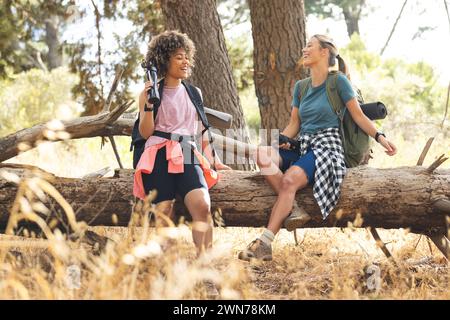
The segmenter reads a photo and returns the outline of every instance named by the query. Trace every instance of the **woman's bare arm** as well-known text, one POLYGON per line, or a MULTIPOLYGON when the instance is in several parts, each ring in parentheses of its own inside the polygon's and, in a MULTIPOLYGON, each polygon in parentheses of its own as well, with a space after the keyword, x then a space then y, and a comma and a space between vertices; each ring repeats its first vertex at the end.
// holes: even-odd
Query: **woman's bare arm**
MULTIPOLYGON (((151 81, 149 81, 145 83, 145 89, 143 90, 139 96, 139 110, 140 114, 139 131, 142 137, 146 139, 152 135, 154 131, 154 124, 153 111, 144 111, 144 107, 146 103, 148 104, 147 100, 146 93, 148 89, 152 84, 151 81)), ((149 107, 153 107, 151 104, 149 107)))
POLYGON ((282 134, 290 138, 292 138, 296 137, 296 136, 300 130, 301 121, 298 115, 298 108, 293 107, 291 111, 291 114, 289 122, 285 129, 282 132, 282 134))
MULTIPOLYGON (((348 101, 346 105, 352 117, 355 122, 365 133, 374 138, 377 132, 377 130, 373 123, 363 112, 356 98, 352 98, 352 99, 348 101)), ((391 142, 383 136, 379 136, 378 141, 386 150, 385 152, 390 156, 394 155, 397 151, 396 146, 391 142)))

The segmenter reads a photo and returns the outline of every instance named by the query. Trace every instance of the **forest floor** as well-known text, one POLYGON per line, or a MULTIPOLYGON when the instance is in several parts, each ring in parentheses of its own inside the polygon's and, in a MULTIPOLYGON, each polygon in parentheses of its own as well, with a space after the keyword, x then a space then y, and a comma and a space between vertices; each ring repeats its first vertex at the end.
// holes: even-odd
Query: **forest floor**
POLYGON ((214 250, 197 260, 190 230, 185 226, 179 228, 167 228, 143 230, 118 227, 94 227, 89 229, 115 240, 100 256, 93 255, 90 247, 66 240, 57 233, 54 240, 32 239, 0 234, 0 299, 204 299, 211 298, 202 283, 206 280, 212 281, 219 290, 219 299, 450 299, 450 269, 448 263, 438 249, 424 237, 401 230, 379 230, 380 235, 396 261, 387 260, 366 229, 298 229, 299 245, 295 244, 293 233, 281 230, 274 241, 272 262, 244 262, 237 259, 237 253, 262 232, 260 228, 216 228, 214 235, 214 250), (75 266, 80 272, 74 278, 66 271, 75 266))

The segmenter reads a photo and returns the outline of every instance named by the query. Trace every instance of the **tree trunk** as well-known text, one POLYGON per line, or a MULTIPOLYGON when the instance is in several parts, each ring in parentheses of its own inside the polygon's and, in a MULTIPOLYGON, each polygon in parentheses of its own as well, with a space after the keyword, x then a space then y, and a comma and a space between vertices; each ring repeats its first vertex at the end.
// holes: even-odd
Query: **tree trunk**
MULTIPOLYGON (((304 227, 346 227, 349 222, 354 222, 359 213, 362 218, 362 223, 355 223, 355 227, 410 228, 412 232, 431 234, 447 234, 445 217, 450 213, 447 205, 435 209, 435 204, 443 199, 450 199, 450 170, 440 170, 430 175, 423 167, 406 167, 387 169, 378 169, 367 167, 350 168, 342 186, 341 198, 337 206, 324 222, 312 193, 312 188, 307 188, 298 192, 295 200, 311 214, 312 220, 304 227)), ((113 214, 117 215, 117 225, 126 226, 129 221, 133 202, 132 191, 133 181, 132 170, 119 170, 113 178, 79 179, 52 177, 52 183, 74 208, 78 220, 87 221, 91 225, 114 225, 113 214)), ((213 210, 220 208, 225 226, 239 226, 260 227, 266 225, 272 207, 276 199, 275 194, 260 174, 241 171, 221 171, 219 183, 210 190, 213 210)), ((0 227, 4 229, 17 192, 17 185, 0 178, 0 227)), ((6 170, 22 175, 24 170, 10 168, 6 170)), ((176 211, 181 215, 185 209, 179 203, 176 211)))
POLYGON ((58 32, 59 22, 59 18, 56 16, 51 16, 50 18, 46 19, 45 24, 46 34, 45 41, 47 45, 49 50, 47 55, 48 69, 51 70, 61 66, 62 64, 62 57, 59 38, 58 32))
POLYGON ((354 33, 360 34, 359 27, 359 20, 360 16, 359 16, 358 12, 348 10, 350 9, 348 8, 343 8, 343 12, 347 28, 347 31, 350 38, 354 33))
POLYGON ((303 1, 293 0, 269 0, 265 1, 249 0, 254 48, 254 73, 255 87, 261 115, 261 126, 266 129, 284 129, 288 122, 292 103, 292 92, 295 82, 305 76, 299 72, 298 63, 306 42, 305 25, 305 18, 303 1))
MULTIPOLYGON (((195 59, 196 63, 191 80, 197 86, 202 90, 205 103, 205 105, 214 109, 228 113, 233 116, 233 123, 232 128, 236 130, 239 140, 245 141, 249 141, 247 126, 240 103, 235 81, 232 74, 231 65, 226 46, 223 31, 217 11, 215 0, 206 0, 202 1, 192 0, 161 0, 161 8, 166 20, 166 29, 176 29, 187 34, 191 38, 195 45, 197 50, 195 59)), ((241 157, 240 161, 246 162, 241 157)), ((241 165, 236 167, 243 168, 241 165)))

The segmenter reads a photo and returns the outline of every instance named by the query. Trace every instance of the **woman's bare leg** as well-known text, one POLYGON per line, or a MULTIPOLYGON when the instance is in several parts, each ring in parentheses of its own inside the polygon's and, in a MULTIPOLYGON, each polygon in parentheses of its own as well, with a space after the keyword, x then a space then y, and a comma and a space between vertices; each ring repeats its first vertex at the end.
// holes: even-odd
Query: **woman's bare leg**
POLYGON ((194 243, 197 249, 197 254, 200 255, 203 251, 212 247, 213 231, 213 225, 211 215, 211 211, 210 198, 208 190, 204 188, 198 188, 187 193, 184 200, 186 206, 193 219, 193 225, 192 234, 194 243))
POLYGON ((300 189, 304 188, 308 184, 308 180, 306 175, 303 169, 297 166, 291 166, 282 177, 281 181, 279 185, 279 190, 277 200, 272 210, 267 228, 275 234, 279 231, 284 221, 292 210, 296 192, 300 189))
POLYGON ((268 146, 259 146, 257 153, 257 163, 260 168, 261 172, 265 179, 276 193, 278 194, 280 188, 280 184, 283 176, 283 174, 280 169, 281 164, 282 160, 278 152, 275 148, 268 146))

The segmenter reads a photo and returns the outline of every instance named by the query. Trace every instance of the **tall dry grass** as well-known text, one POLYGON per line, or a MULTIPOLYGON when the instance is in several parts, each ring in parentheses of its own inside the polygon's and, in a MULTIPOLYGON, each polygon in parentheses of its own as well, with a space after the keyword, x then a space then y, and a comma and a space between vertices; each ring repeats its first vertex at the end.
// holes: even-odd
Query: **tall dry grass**
POLYGON ((248 263, 236 260, 236 253, 255 237, 259 235, 260 229, 236 228, 216 228, 215 233, 214 249, 199 259, 195 259, 195 250, 191 241, 189 226, 145 231, 141 229, 131 230, 115 227, 98 227, 93 230, 115 239, 100 256, 93 255, 91 249, 77 243, 71 243, 59 236, 53 240, 25 239, 13 236, 1 236, 1 253, 9 252, 0 263, 0 299, 209 299, 208 292, 203 284, 205 280, 212 281, 219 290, 219 299, 450 299, 448 266, 439 252, 422 238, 415 249, 419 236, 402 232, 385 231, 381 233, 384 239, 391 242, 389 246, 399 266, 394 265, 384 257, 365 231, 317 230, 306 229, 301 232, 306 238, 300 246, 295 246, 291 233, 281 231, 274 243, 274 261, 261 263, 255 262, 248 263), (380 289, 369 290, 367 268, 375 264, 380 270, 380 289), (74 288, 69 270, 74 266, 80 267, 80 288, 74 288))

